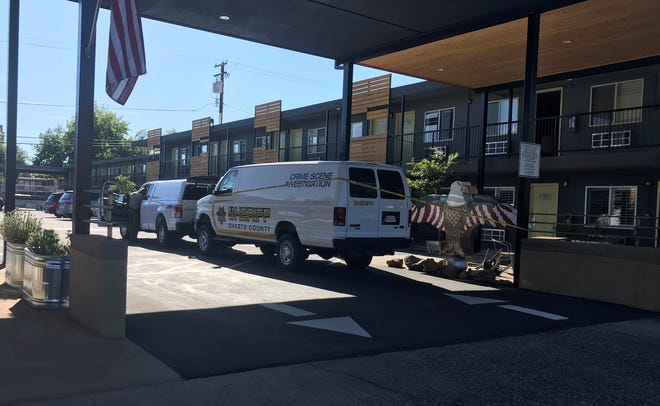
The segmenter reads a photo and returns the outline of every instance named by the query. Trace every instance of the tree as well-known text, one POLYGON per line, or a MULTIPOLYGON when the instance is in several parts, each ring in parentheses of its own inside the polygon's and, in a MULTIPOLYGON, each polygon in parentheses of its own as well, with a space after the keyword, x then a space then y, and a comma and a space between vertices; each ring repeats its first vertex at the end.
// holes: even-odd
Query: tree
MULTIPOLYGON (((129 123, 122 119, 113 112, 101 107, 95 106, 94 113, 94 134, 93 145, 94 159, 105 160, 121 156, 135 155, 144 153, 143 148, 134 148, 132 144, 133 138, 127 135, 129 123)), ((35 165, 52 166, 73 165, 75 147, 74 143, 75 137, 75 117, 66 122, 65 126, 59 126, 54 129, 49 129, 39 135, 41 142, 35 147, 36 153, 33 161, 35 165)))
MULTIPOLYGON (((24 149, 17 145, 16 158, 17 165, 25 165, 29 159, 29 157, 27 153, 24 149)), ((6 157, 6 150, 5 135, 2 129, 0 127, 0 162, 4 164, 6 157)))
POLYGON ((430 156, 421 160, 416 162, 414 159, 407 164, 410 166, 407 179, 410 186, 421 196, 437 193, 441 187, 446 186, 453 175, 453 168, 458 157, 457 153, 447 155, 439 148, 432 148, 432 152, 430 156))

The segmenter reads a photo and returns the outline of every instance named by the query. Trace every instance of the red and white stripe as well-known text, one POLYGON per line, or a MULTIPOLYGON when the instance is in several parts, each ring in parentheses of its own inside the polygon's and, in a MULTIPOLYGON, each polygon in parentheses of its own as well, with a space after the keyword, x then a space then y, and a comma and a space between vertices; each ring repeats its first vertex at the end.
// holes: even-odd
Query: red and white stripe
POLYGON ((479 224, 490 227, 502 227, 511 226, 516 224, 517 212, 515 208, 509 205, 500 203, 495 206, 484 204, 479 204, 474 206, 471 213, 467 218, 464 227, 465 230, 469 229, 479 224))
POLYGON ((124 105, 137 81, 138 76, 146 73, 146 65, 141 21, 137 5, 137 0, 113 0, 111 7, 111 18, 106 79, 106 93, 118 103, 124 105))
POLYGON ((444 213, 440 206, 436 205, 427 204, 420 208, 413 205, 411 212, 411 223, 428 223, 432 225, 441 231, 444 230, 444 213))

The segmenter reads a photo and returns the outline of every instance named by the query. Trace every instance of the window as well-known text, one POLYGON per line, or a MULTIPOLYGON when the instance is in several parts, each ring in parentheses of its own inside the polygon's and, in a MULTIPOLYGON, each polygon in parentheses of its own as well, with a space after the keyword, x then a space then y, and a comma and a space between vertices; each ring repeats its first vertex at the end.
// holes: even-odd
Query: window
MULTIPOLYGON (((487 136, 491 136, 508 135, 509 123, 509 99, 503 99, 501 100, 491 101, 488 103, 487 122, 487 136)), ((518 108, 519 103, 517 97, 514 97, 512 103, 513 106, 511 120, 512 120, 511 129, 511 134, 517 134, 518 108)))
POLYGON ((586 187, 586 194, 585 224, 601 226, 633 226, 636 212, 636 202, 637 188, 632 186, 619 186, 615 187, 586 187))
POLYGON ((116 166, 114 167, 109 167, 108 170, 108 175, 111 176, 117 176, 121 174, 121 168, 120 166, 116 166))
POLYGON ((326 153, 326 128, 308 129, 308 140, 307 153, 308 155, 315 154, 326 153))
POLYGON ((219 150, 218 149, 218 142, 211 142, 210 145, 210 156, 217 157, 218 155, 219 150))
POLYGON ((362 168, 349 168, 349 179, 351 182, 349 185, 349 191, 350 197, 357 198, 370 198, 375 199, 377 196, 377 187, 374 172, 372 169, 362 168))
POLYGON ((362 137, 363 135, 363 122, 353 122, 351 125, 351 138, 355 138, 362 137))
POLYGON ((495 196, 504 202, 515 206, 515 187, 484 187, 484 193, 495 196))
POLYGON ((485 155, 502 155, 508 153, 508 140, 502 141, 490 141, 486 142, 486 148, 485 155))
POLYGON ((238 171, 233 170, 226 173, 222 178, 218 184, 215 190, 222 193, 232 193, 237 177, 238 171))
POLYGON ((385 117, 380 117, 382 118, 378 118, 370 120, 369 131, 369 135, 378 135, 387 134, 387 118, 385 117))
POLYGON ((209 144, 196 141, 194 142, 193 143, 193 156, 199 156, 208 152, 208 145, 209 144))
POLYGON ((267 136, 263 136, 257 137, 255 139, 255 148, 260 148, 271 149, 273 148, 272 135, 265 135, 267 136))
POLYGON ((482 231, 482 241, 490 241, 494 240, 499 241, 504 241, 505 239, 505 230, 501 229, 483 228, 482 231))
POLYGON ((396 199, 400 200, 405 199, 405 190, 401 175, 398 171, 386 170, 377 170, 380 189, 380 197, 383 199, 396 199))
POLYGON ((425 112, 424 121, 424 142, 429 143, 441 141, 449 141, 453 139, 453 134, 452 130, 454 122, 454 108, 445 109, 425 112))
POLYGON ((604 126, 612 124, 621 124, 637 122, 641 122, 641 109, 637 108, 642 106, 643 86, 643 79, 626 81, 610 84, 594 86, 591 89, 591 111, 596 113, 591 114, 590 123, 591 126, 604 126), (624 109, 626 110, 612 112, 611 110, 620 110, 624 109))
POLYGON ((237 140, 239 141, 234 141, 232 145, 232 160, 235 162, 242 161, 246 160, 246 140, 237 140))
POLYGON ((592 148, 601 148, 614 147, 629 146, 631 139, 631 133, 630 129, 625 131, 620 131, 606 132, 596 133, 592 134, 592 148))

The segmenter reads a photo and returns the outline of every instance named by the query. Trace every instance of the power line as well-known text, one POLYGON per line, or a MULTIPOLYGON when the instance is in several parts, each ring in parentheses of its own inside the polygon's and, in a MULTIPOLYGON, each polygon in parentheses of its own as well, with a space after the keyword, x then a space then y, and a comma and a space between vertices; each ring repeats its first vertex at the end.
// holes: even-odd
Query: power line
MULTIPOLYGON (((208 106, 212 105, 214 103, 208 103, 204 105, 195 109, 178 109, 156 108, 138 108, 116 107, 107 107, 108 109, 113 110, 145 111, 164 112, 196 112, 201 110, 208 106)), ((57 104, 34 102, 18 102, 19 105, 24 105, 42 107, 69 108, 73 109, 76 106, 70 105, 57 104)), ((5 100, 0 100, 0 103, 5 104, 8 102, 5 100)))

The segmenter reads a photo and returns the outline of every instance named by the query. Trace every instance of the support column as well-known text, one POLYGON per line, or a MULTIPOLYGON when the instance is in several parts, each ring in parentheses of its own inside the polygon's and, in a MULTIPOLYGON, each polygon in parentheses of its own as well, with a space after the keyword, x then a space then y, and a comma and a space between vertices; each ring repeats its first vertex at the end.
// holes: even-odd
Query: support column
MULTIPOLYGON (((523 96, 523 110, 521 124, 521 141, 530 142, 535 142, 535 116, 536 94, 536 83, 538 63, 539 36, 540 24, 540 15, 536 13, 528 16, 524 89, 523 96)), ((518 216, 517 217, 517 226, 525 230, 516 230, 515 237, 514 278, 514 285, 518 286, 520 275, 520 269, 521 247, 522 239, 527 237, 527 229, 529 221, 529 180, 523 177, 519 177, 516 203, 518 216)))
POLYGON ((18 87, 19 25, 19 14, 20 4, 19 0, 10 0, 8 51, 7 113, 6 151, 5 164, 5 202, 4 209, 6 213, 15 210, 16 179, 17 175, 16 165, 17 143, 17 91, 18 87))
POLYGON ((78 64, 77 87, 75 147, 74 162, 74 182, 73 234, 89 234, 90 226, 88 221, 91 216, 91 210, 82 206, 91 202, 91 195, 83 191, 91 188, 91 165, 93 157, 92 145, 94 136, 94 96, 95 50, 95 38, 93 31, 94 20, 96 8, 96 0, 79 0, 79 7, 78 64))
POLYGON ((343 92, 341 116, 341 125, 343 138, 345 141, 345 149, 344 160, 350 160, 350 154, 351 124, 352 96, 353 70, 353 62, 345 62, 343 65, 343 86, 342 88, 343 92))
POLYGON ((482 95, 482 100, 481 106, 482 110, 481 143, 481 149, 478 163, 477 184, 476 186, 480 193, 483 193, 484 184, 485 180, 485 163, 486 147, 488 116, 488 101, 489 95, 487 91, 484 91, 482 95))
POLYGON ((406 97, 407 96, 401 95, 400 108, 401 119, 399 131, 400 129, 400 136, 401 138, 400 143, 399 166, 403 167, 404 165, 403 158, 404 160, 404 142, 405 120, 406 97))

